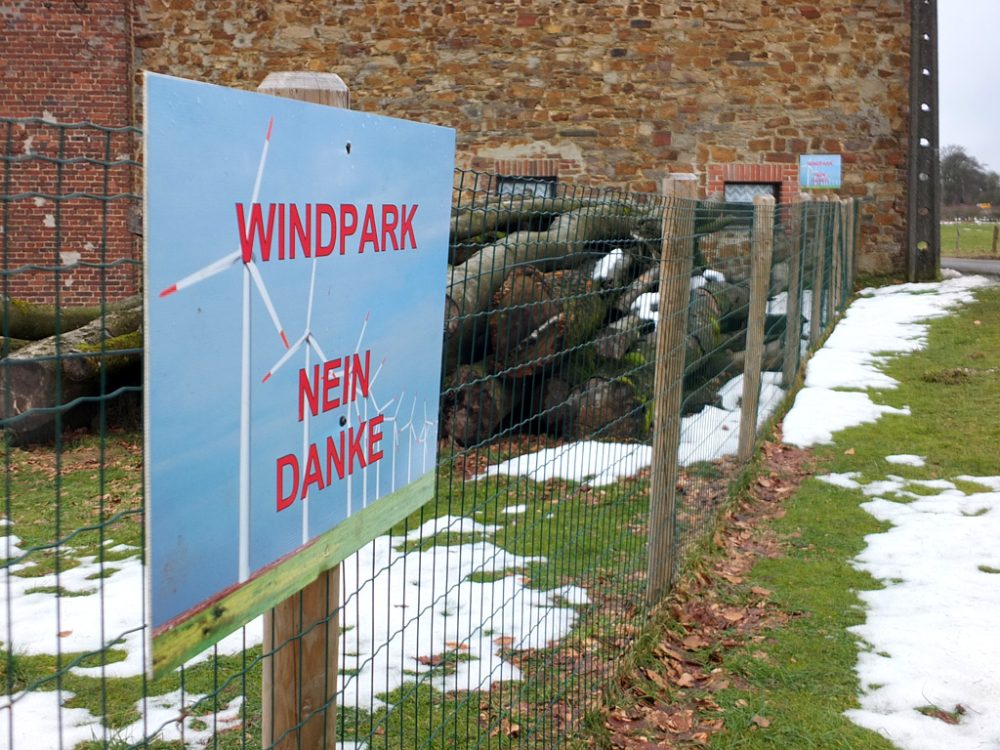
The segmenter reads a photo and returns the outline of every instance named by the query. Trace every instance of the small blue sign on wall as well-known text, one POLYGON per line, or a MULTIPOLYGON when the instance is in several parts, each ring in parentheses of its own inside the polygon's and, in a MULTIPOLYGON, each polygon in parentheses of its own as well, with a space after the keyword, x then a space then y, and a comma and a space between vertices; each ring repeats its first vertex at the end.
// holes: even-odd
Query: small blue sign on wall
POLYGON ((839 189, 841 186, 842 156, 837 154, 827 155, 813 155, 801 155, 799 166, 800 186, 805 189, 839 189))
POLYGON ((146 73, 146 266, 146 447, 149 596, 154 634, 186 617, 345 520, 434 469, 455 134, 449 129, 146 73))

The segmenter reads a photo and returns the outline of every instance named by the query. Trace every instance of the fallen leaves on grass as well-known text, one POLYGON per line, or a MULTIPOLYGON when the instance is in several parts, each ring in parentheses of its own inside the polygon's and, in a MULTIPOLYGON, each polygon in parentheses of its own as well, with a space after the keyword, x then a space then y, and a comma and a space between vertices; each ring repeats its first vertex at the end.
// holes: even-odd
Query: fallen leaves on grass
MULTIPOLYGON (((762 446, 761 474, 751 486, 748 495, 728 511, 714 539, 719 551, 701 570, 690 572, 674 589, 664 608, 671 617, 651 652, 655 664, 644 663, 634 673, 619 676, 625 705, 605 709, 605 723, 613 747, 629 750, 651 750, 655 748, 703 748, 712 734, 724 728, 723 708, 712 698, 715 691, 746 685, 742 678, 721 668, 723 651, 760 640, 764 630, 779 626, 791 616, 772 604, 773 591, 759 586, 746 587, 746 577, 758 559, 782 555, 781 541, 773 534, 761 530, 764 522, 783 515, 781 502, 792 495, 804 479, 812 474, 809 452, 769 441, 762 446)), ((770 728, 770 718, 754 714, 751 726, 756 732, 770 728)), ((685 490, 691 494, 692 484, 685 484, 685 490)))

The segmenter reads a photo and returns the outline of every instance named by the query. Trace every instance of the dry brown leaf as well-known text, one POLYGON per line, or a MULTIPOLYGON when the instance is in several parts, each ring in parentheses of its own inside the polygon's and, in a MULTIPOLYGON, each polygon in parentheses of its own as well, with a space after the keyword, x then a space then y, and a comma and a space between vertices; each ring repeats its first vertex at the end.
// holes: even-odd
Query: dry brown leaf
POLYGON ((732 609, 728 609, 721 614, 725 620, 731 623, 735 623, 744 619, 746 614, 743 610, 732 609))
POLYGON ((770 597, 774 592, 770 590, 762 587, 755 586, 751 588, 751 592, 759 596, 766 597, 770 597))
POLYGON ((751 718, 752 723, 762 728, 768 728, 770 725, 770 720, 762 716, 758 715, 754 715, 752 719, 751 718))
POLYGON ((676 681, 676 685, 680 687, 689 687, 695 684, 695 678, 689 672, 683 672, 680 676, 676 681))
POLYGON ((844 451, 844 455, 852 456, 856 454, 856 450, 852 447, 844 451))
POLYGON ((682 643, 685 648, 689 650, 698 650, 710 644, 698 634, 692 634, 683 639, 682 643))

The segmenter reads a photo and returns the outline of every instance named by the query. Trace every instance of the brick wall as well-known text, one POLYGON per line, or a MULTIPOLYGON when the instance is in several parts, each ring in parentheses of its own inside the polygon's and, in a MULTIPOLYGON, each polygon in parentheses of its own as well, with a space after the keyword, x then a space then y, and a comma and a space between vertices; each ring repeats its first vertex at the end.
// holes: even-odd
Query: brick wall
POLYGON ((58 300, 64 305, 93 304, 102 298, 117 299, 138 291, 138 245, 127 227, 130 201, 125 197, 108 202, 73 194, 125 196, 136 191, 141 175, 123 162, 133 158, 138 143, 130 133, 87 128, 65 128, 61 124, 87 121, 117 127, 128 125, 131 112, 131 3, 127 0, 16 0, 0 6, 0 117, 40 119, 32 123, 0 122, 0 149, 5 156, 0 181, 4 194, 24 196, 8 203, 0 221, 6 292, 15 297, 38 301, 58 300))

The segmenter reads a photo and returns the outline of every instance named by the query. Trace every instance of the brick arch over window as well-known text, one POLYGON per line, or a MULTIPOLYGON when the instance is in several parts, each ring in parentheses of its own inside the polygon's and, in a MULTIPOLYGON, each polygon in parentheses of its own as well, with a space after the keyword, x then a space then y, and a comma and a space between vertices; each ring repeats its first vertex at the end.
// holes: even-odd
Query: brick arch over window
POLYGON ((779 190, 777 197, 779 201, 786 202, 800 191, 798 163, 751 164, 745 163, 729 163, 727 164, 707 164, 706 194, 710 196, 716 193, 723 194, 726 183, 767 183, 779 185, 779 190))

